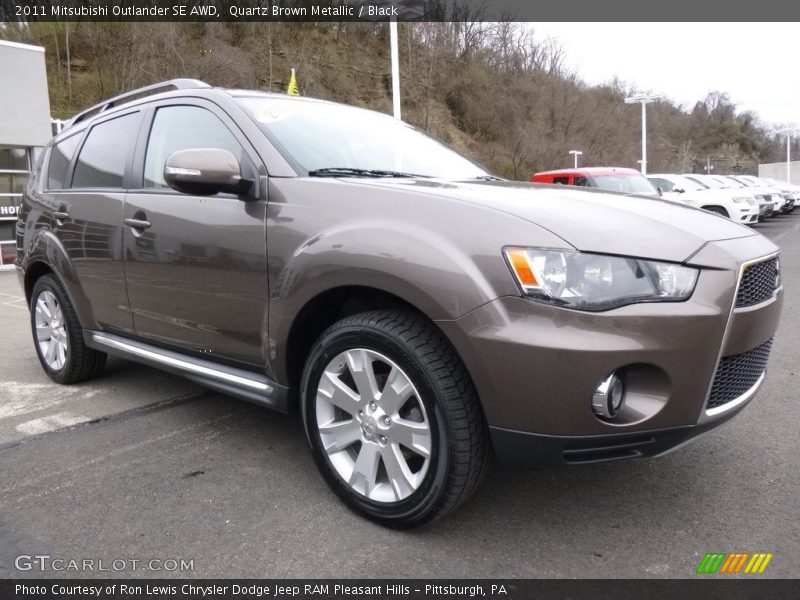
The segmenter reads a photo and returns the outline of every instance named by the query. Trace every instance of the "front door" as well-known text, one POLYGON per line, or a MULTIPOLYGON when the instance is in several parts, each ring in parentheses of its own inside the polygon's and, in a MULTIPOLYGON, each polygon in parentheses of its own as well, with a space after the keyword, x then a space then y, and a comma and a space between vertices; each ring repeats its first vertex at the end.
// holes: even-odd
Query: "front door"
POLYGON ((255 197, 244 198, 222 193, 212 196, 201 196, 177 192, 165 184, 163 174, 165 161, 175 151, 193 148, 223 148, 239 157, 245 177, 258 179, 257 156, 230 118, 211 103, 199 99, 168 101, 156 104, 148 113, 149 126, 143 151, 137 152, 137 165, 140 188, 128 190, 124 209, 124 239, 126 283, 137 335, 178 349, 206 354, 212 357, 265 366, 266 354, 262 341, 268 303, 265 219, 266 201, 255 197))

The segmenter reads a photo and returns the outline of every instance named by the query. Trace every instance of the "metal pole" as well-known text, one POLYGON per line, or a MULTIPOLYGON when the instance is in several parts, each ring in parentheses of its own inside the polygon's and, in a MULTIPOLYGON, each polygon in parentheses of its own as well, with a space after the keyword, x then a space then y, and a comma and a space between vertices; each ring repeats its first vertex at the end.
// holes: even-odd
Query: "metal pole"
POLYGON ((391 65, 392 87, 393 115, 396 119, 401 119, 400 86, 399 63, 398 36, 398 32, 397 21, 393 19, 390 22, 391 65))
POLYGON ((647 101, 643 100, 641 104, 642 106, 642 152, 641 171, 644 176, 647 172, 647 159, 646 136, 646 107, 647 101))
POLYGON ((578 164, 578 154, 576 153, 574 153, 574 168, 576 168, 577 170, 578 164))
POLYGON ((791 137, 791 132, 787 132, 787 143, 786 148, 787 152, 786 165, 786 177, 787 183, 791 183, 790 173, 791 169, 790 165, 791 159, 790 153, 791 151, 790 145, 791 137))

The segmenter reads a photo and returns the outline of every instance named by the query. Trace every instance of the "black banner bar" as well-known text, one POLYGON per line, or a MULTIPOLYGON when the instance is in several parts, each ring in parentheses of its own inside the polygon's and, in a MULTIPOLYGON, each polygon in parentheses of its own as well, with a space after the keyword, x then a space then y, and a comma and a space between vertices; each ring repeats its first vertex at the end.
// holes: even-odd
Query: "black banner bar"
MULTIPOLYGON (((473 22, 518 21, 584 21, 601 22, 622 21, 747 22, 800 21, 800 3, 783 0, 761 0, 757 2, 723 2, 719 0, 671 0, 667 2, 643 2, 639 0, 573 0, 569 2, 522 0, 0 0, 0 21, 45 21, 104 21, 267 22, 271 21, 300 22, 378 22, 394 19, 401 21, 442 21, 473 22)), ((680 43, 676 40, 667 40, 661 43, 680 43)))
POLYGON ((119 579, 97 580, 0 580, 0 597, 4 600, 85 600, 89 598, 104 600, 202 599, 207 600, 351 600, 437 600, 483 598, 487 600, 658 600, 674 599, 687 600, 777 600, 798 598, 798 581, 759 579, 746 577, 724 578, 712 575, 680 580, 518 580, 508 579, 486 580, 202 580, 169 579, 127 580, 119 579))

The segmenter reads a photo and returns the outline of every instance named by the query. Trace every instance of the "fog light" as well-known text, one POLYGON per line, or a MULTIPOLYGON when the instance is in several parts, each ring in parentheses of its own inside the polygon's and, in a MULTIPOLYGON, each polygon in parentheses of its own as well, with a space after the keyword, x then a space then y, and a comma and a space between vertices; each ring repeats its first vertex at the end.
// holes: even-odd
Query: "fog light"
POLYGON ((615 419, 624 405, 624 387, 621 379, 614 372, 608 376, 599 384, 594 393, 592 399, 592 408, 594 413, 599 416, 608 419, 615 419))

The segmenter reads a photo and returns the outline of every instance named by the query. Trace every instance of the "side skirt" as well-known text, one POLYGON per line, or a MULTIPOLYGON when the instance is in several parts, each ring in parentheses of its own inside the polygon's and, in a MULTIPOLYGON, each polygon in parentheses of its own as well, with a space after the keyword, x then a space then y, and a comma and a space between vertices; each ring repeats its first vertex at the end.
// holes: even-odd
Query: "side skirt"
POLYGON ((279 384, 261 374, 220 364, 162 348, 144 342, 105 332, 91 331, 84 330, 84 342, 90 347, 102 352, 144 364, 183 376, 202 385, 232 396, 284 412, 289 412, 289 400, 290 388, 279 384))

